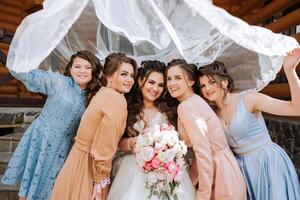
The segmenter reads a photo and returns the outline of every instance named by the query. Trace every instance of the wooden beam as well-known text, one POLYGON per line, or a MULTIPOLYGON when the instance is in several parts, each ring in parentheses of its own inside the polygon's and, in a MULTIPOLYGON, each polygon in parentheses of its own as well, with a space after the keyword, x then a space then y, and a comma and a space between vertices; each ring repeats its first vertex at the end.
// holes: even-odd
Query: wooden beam
MULTIPOLYGON (((8 84, 10 81, 15 80, 13 76, 9 73, 9 74, 6 75, 1 77, 0 80, 0 86, 2 86, 8 84)), ((18 84, 14 85, 15 86, 18 86, 16 85, 18 84)), ((9 85, 12 86, 13 86, 13 85, 9 85)))
POLYGON ((236 9, 240 7, 240 3, 244 0, 213 0, 213 4, 224 9, 228 12, 232 14, 236 9))
POLYGON ((3 49, 8 50, 9 48, 9 44, 1 42, 0 43, 0 49, 3 49))
POLYGON ((20 84, 19 86, 18 84, 19 91, 22 92, 28 92, 27 88, 22 84, 20 84))
POLYGON ((6 30, 7 29, 1 28, 0 29, 0 40, 2 43, 6 43, 10 44, 14 35, 14 32, 6 30))
POLYGON ((238 17, 242 17, 244 16, 263 3, 262 0, 251 0, 249 1, 248 1, 244 4, 241 5, 240 9, 239 9, 232 13, 234 15, 238 17))
POLYGON ((22 20, 21 16, 13 15, 14 14, 9 14, 2 12, 0 12, 0 21, 1 21, 14 24, 18 25, 20 24, 22 20))
POLYGON ((0 93, 3 94, 17 94, 18 92, 18 88, 17 86, 13 86, 3 85, 5 86, 0 86, 0 93))
POLYGON ((2 75, 6 75, 10 72, 9 71, 8 69, 4 67, 0 67, 0 75, 4 76, 2 75))
POLYGON ((288 84, 287 83, 284 83, 280 84, 272 84, 265 87, 261 92, 274 98, 277 98, 290 97, 290 89, 288 84))
POLYGON ((12 32, 15 32, 18 26, 19 25, 9 23, 2 21, 0 21, 0 29, 5 29, 12 32))
POLYGON ((230 4, 228 5, 238 4, 244 0, 213 0, 213 2, 215 5, 224 4, 228 4, 226 5, 230 4))
MULTIPOLYGON (((1 98, 18 98, 18 95, 16 94, 1 94, 0 92, 0 100, 1 102, 1 98)), ((0 107, 1 107, 1 106, 0 105, 0 107)))
MULTIPOLYGON (((8 85, 15 86, 19 86, 21 84, 20 81, 19 81, 13 77, 12 80, 11 80, 6 84, 8 85)), ((1 76, 0 80, 2 78, 1 76)))
POLYGON ((26 1, 25 2, 25 3, 23 7, 23 10, 26 11, 31 9, 37 6, 41 6, 43 2, 42 0, 28 0, 26 1))
POLYGON ((0 4, 0 12, 5 13, 11 14, 19 16, 23 15, 22 14, 22 10, 20 8, 8 5, 1 3, 0 4))
POLYGON ((0 48, 1 51, 6 55, 7 55, 8 51, 7 49, 2 49, 0 48))
POLYGON ((0 95, 0 107, 43 107, 45 101, 44 99, 40 99, 22 98, 2 98, 0 95))
POLYGON ((43 99, 43 97, 37 93, 33 93, 28 91, 24 92, 19 92, 19 94, 18 94, 20 98, 24 98, 39 99, 43 99))
POLYGON ((283 17, 280 18, 276 21, 272 23, 265 26, 265 28, 267 28, 271 30, 276 33, 279 33, 284 31, 289 28, 296 26, 300 24, 300 8, 296 10, 283 17))
MULTIPOLYGON (((0 48, 0 64, 6 65, 7 57, 6 53, 4 53, 0 48)), ((1 69, 3 67, 0 67, 0 71, 1 69)))
MULTIPOLYGON (((6 68, 6 66, 0 61, 0 68, 3 68, 1 67, 6 68)), ((1 73, 0 75, 1 77, 1 73)))
POLYGON ((4 4, 16 7, 21 8, 24 6, 24 1, 16 0, 1 0, 1 3, 4 4))
POLYGON ((298 2, 300 2, 300 0, 275 0, 268 4, 264 7, 260 9, 254 14, 243 17, 242 19, 248 23, 253 25, 261 23, 265 20, 271 17, 278 12, 285 9, 294 4, 298 2))
POLYGON ((45 0, 34 0, 36 4, 42 5, 44 1, 45 0))
POLYGON ((297 33, 291 36, 294 37, 298 42, 299 44, 300 42, 300 32, 298 33, 297 33))

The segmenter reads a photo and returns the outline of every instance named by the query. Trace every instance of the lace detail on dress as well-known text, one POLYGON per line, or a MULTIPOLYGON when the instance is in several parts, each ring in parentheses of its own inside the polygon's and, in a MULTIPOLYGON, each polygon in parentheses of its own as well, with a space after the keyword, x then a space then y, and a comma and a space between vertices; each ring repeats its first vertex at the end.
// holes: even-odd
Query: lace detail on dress
MULTIPOLYGON (((159 125, 163 123, 168 123, 168 121, 166 115, 162 113, 158 112, 157 113, 151 120, 148 126, 148 128, 150 128, 154 126, 155 125, 159 124, 159 125)), ((146 127, 146 125, 144 121, 142 120, 137 121, 134 125, 133 124, 134 129, 138 131, 139 133, 143 132, 143 131, 146 127)))

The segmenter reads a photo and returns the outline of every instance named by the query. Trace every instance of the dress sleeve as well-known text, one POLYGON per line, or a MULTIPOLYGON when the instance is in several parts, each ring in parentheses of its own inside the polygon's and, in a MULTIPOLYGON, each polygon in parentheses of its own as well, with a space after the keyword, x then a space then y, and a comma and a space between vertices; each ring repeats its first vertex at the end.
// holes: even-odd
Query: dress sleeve
POLYGON ((107 104, 101 108, 102 112, 102 118, 97 128, 95 135, 93 139, 91 150, 91 154, 93 159, 93 174, 94 182, 98 183, 102 180, 109 177, 111 169, 112 161, 113 157, 117 151, 118 143, 125 129, 127 113, 127 105, 126 101, 123 97, 117 98, 116 97, 108 99, 107 104))
POLYGON ((24 72, 18 73, 13 71, 9 71, 14 77, 22 82, 26 87, 29 91, 42 93, 48 95, 52 93, 54 93, 55 88, 61 86, 65 84, 66 77, 61 74, 57 72, 41 70, 40 69, 36 69, 28 72, 24 72))
POLYGON ((197 166, 198 174, 198 179, 197 200, 211 200, 211 193, 213 181, 213 169, 212 154, 209 139, 207 134, 208 132, 206 120, 202 115, 189 106, 178 106, 178 115, 189 138, 191 142, 193 150, 195 154, 197 166))

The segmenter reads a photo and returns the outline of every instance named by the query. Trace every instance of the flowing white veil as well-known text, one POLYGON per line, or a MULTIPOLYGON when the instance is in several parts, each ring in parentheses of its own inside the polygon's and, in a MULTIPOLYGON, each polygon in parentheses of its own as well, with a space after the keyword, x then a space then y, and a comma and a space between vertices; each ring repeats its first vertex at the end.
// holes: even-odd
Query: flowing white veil
POLYGON ((215 6, 208 0, 83 0, 44 0, 44 9, 25 18, 18 28, 12 41, 8 55, 7 66, 11 69, 17 71, 27 71, 40 67, 48 67, 61 70, 72 54, 78 50, 83 49, 92 50, 102 61, 109 53, 117 51, 125 53, 134 58, 139 62, 143 60, 155 59, 167 62, 175 58, 182 57, 189 62, 198 63, 199 66, 211 63, 216 59, 225 63, 230 74, 235 79, 235 84, 239 90, 254 89, 259 90, 274 79, 282 64, 283 56, 289 51, 298 46, 297 41, 291 37, 273 33, 265 28, 250 26, 241 20, 230 15, 224 10, 215 6))

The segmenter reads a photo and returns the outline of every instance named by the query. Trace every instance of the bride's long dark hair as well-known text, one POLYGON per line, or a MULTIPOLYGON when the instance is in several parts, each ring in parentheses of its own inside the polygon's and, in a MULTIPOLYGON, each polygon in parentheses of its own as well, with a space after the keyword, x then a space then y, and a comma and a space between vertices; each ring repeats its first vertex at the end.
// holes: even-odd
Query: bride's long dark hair
MULTIPOLYGON (((133 87, 130 92, 131 93, 125 94, 128 104, 128 111, 127 124, 126 131, 124 135, 126 137, 134 137, 138 135, 138 131, 134 129, 134 125, 137 121, 142 120, 143 120, 144 115, 143 110, 144 105, 143 102, 143 95, 141 91, 141 88, 139 87, 138 80, 143 80, 142 87, 144 86, 152 72, 156 72, 161 73, 164 77, 166 66, 163 62, 162 62, 155 60, 151 61, 143 61, 140 68, 138 68, 135 83, 133 87)), ((164 90, 162 94, 158 99, 154 101, 154 105, 160 112, 164 113, 164 109, 163 104, 164 99, 163 94, 165 90, 164 90)))

